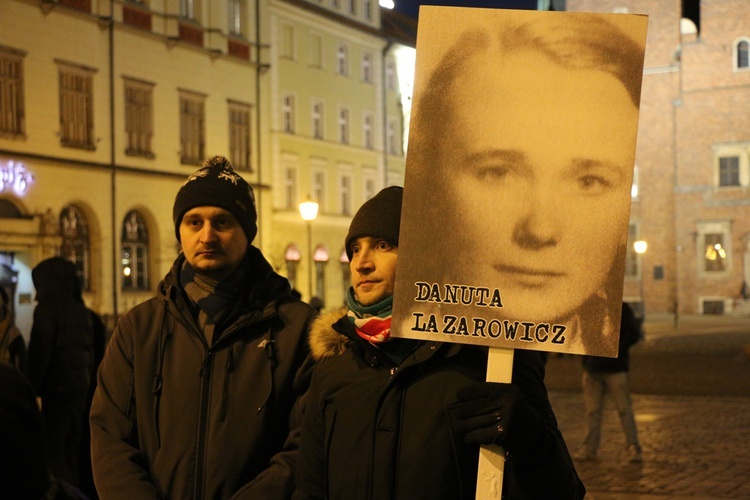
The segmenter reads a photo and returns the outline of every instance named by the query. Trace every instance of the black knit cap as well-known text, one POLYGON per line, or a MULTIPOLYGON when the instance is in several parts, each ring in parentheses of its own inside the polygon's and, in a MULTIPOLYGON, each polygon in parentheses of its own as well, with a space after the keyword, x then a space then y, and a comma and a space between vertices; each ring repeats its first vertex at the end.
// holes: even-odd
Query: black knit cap
POLYGON ((395 185, 384 189, 363 204, 352 219, 345 242, 345 248, 348 257, 351 261, 352 255, 351 244, 359 237, 381 237, 394 246, 398 246, 399 238, 403 188, 395 185))
POLYGON ((213 156, 205 161, 202 168, 193 173, 184 183, 177 194, 173 209, 173 219, 175 226, 176 237, 180 242, 180 233, 179 229, 184 213, 193 208, 203 206, 210 206, 222 208, 232 213, 245 232, 249 244, 253 241, 257 233, 257 215, 254 194, 251 186, 238 174, 234 170, 233 166, 229 160, 222 156, 213 156))

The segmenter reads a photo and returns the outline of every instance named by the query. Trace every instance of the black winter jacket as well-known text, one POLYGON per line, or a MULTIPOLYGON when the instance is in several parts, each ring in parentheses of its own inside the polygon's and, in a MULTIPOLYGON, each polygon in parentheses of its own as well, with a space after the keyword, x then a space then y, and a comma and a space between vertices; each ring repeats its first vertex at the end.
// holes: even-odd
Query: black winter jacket
POLYGON ((28 376, 40 398, 52 394, 71 393, 84 394, 88 391, 91 381, 91 372, 93 364, 93 332, 88 320, 88 311, 80 296, 80 288, 78 284, 75 267, 71 262, 61 258, 52 258, 44 260, 32 270, 32 277, 36 290, 37 305, 34 310, 33 321, 28 351, 28 376))
POLYGON ((288 281, 274 272, 257 249, 249 246, 245 264, 248 274, 248 293, 235 308, 235 318, 209 348, 177 279, 185 257, 181 255, 158 288, 158 296, 130 310, 118 323, 101 364, 90 419, 92 435, 92 458, 95 483, 100 497, 108 499, 181 499, 269 498, 280 499, 291 496, 296 458, 300 399, 309 384, 310 369, 306 333, 314 310, 291 296, 288 281))
MULTIPOLYGON (((390 342, 412 342, 416 349, 397 366, 379 349, 358 337, 343 310, 327 314, 315 321, 311 330, 311 349, 316 362, 308 395, 301 440, 296 499, 398 499, 453 500, 475 498, 479 447, 463 444, 463 435, 455 431, 452 415, 458 389, 486 379, 487 350, 478 346, 398 339, 390 342)), ((548 453, 529 460, 507 455, 503 484, 507 498, 552 499, 575 499, 583 497, 585 490, 576 473, 549 402, 544 384, 544 364, 538 352, 517 350, 515 354, 513 379, 529 402, 543 415, 549 440, 548 453)))

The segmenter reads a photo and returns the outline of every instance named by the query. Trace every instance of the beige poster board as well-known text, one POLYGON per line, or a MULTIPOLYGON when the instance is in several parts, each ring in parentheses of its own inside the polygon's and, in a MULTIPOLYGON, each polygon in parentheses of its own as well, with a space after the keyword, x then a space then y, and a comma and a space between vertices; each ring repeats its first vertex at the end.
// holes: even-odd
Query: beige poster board
POLYGON ((406 168, 393 319, 393 336, 490 346, 615 357, 617 351, 647 20, 641 15, 526 11, 424 6, 420 9, 414 94, 406 168))

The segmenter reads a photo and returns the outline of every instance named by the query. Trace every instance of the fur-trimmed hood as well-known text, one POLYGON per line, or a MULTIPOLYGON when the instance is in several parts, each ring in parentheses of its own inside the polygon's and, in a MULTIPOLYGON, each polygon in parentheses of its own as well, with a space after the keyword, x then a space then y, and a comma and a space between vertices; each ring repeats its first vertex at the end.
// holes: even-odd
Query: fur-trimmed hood
POLYGON ((317 361, 324 358, 342 354, 346 349, 347 344, 349 340, 346 336, 338 332, 333 327, 334 322, 335 323, 347 314, 347 308, 340 308, 340 309, 324 313, 317 318, 312 324, 310 328, 309 342, 311 351, 313 358, 317 361))

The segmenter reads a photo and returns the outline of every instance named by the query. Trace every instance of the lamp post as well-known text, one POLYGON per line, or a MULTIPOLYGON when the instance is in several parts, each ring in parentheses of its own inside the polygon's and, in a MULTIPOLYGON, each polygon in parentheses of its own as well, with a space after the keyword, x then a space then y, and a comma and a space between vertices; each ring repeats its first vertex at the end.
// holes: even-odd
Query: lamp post
POLYGON ((314 264, 312 244, 312 223, 316 218, 318 213, 319 205, 317 202, 311 200, 308 194, 308 200, 299 204, 299 209, 302 219, 306 222, 307 230, 307 234, 309 262, 309 274, 308 289, 309 293, 308 300, 312 299, 313 293, 313 270, 314 264))
POLYGON ((648 245, 646 241, 642 240, 638 240, 633 243, 633 247, 635 252, 639 255, 640 263, 640 284, 641 306, 641 321, 645 321, 645 307, 644 284, 644 273, 642 257, 647 250, 648 245))

